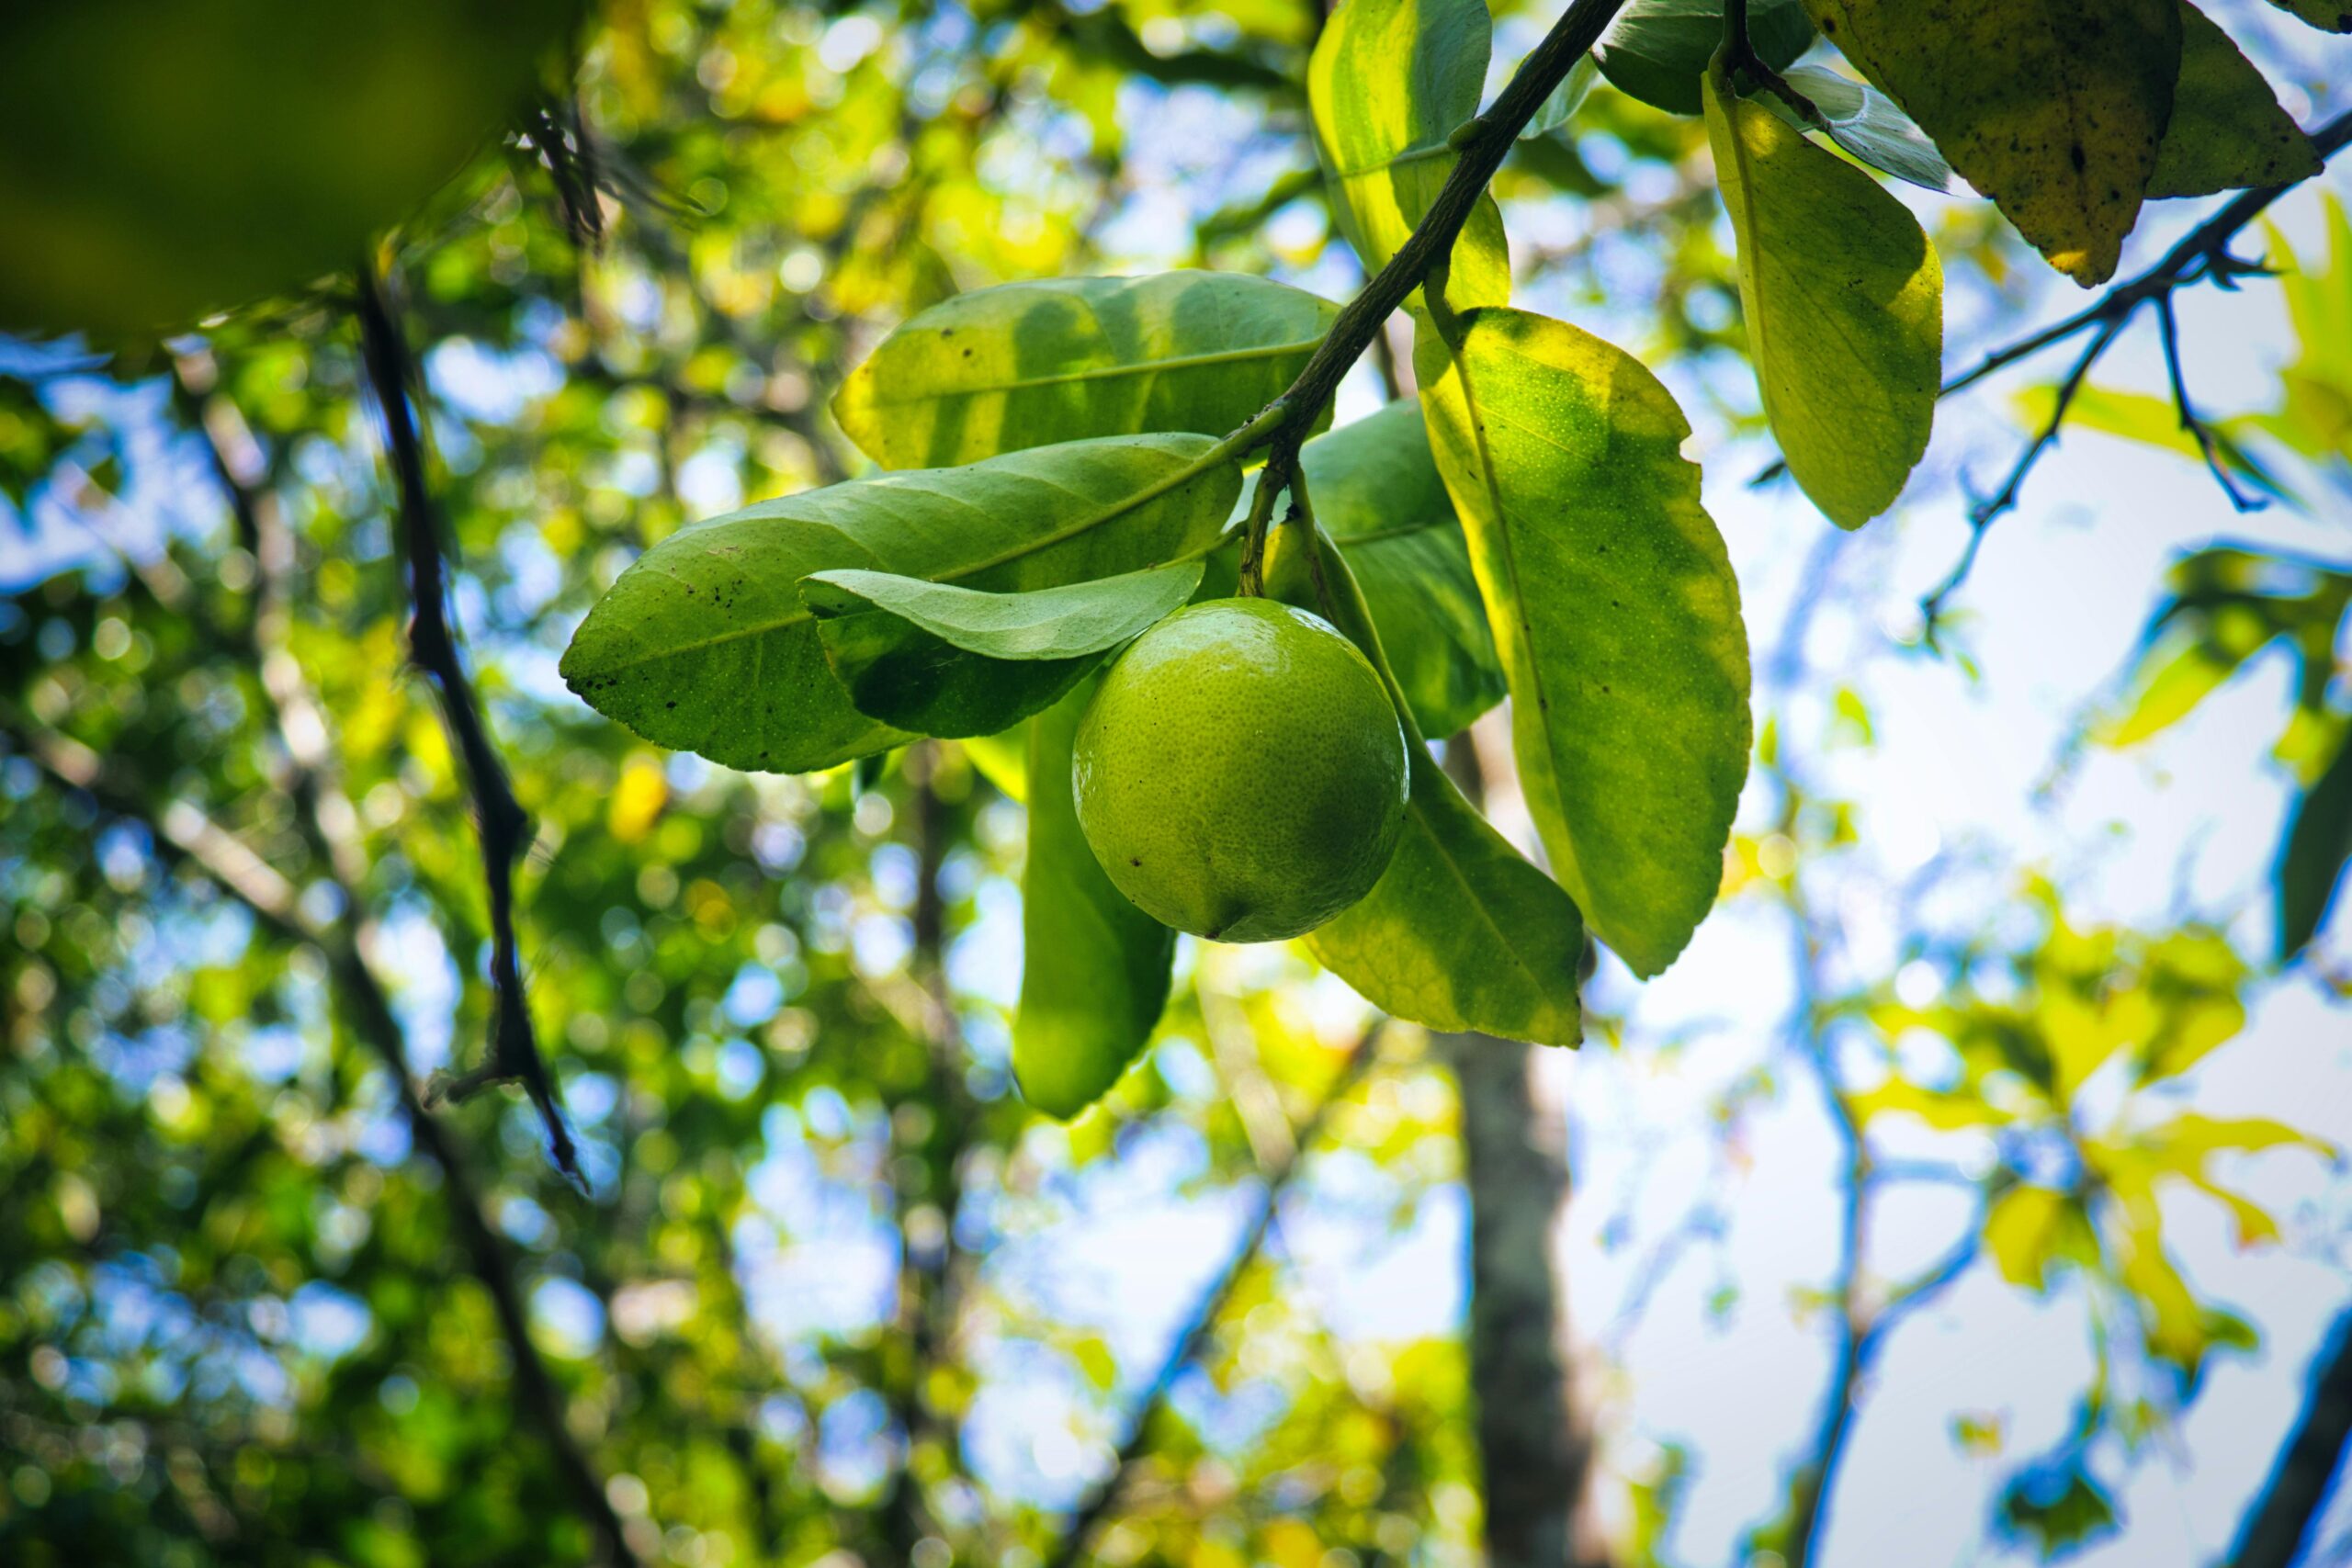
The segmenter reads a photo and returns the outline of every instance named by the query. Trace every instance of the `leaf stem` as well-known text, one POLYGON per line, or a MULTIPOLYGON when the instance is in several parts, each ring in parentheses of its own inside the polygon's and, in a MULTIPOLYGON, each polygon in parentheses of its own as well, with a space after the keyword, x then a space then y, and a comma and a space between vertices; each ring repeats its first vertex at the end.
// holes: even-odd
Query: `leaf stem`
POLYGON ((1343 309, 1316 352, 1289 389, 1233 438, 1248 438, 1244 450, 1271 442, 1268 473, 1291 471, 1290 461, 1348 370, 1357 362, 1393 311, 1450 256, 1454 241, 1521 131, 1577 62, 1594 46, 1623 0, 1572 0, 1567 9, 1521 65, 1490 107, 1458 129, 1447 142, 1459 157, 1428 211, 1401 247, 1343 309), (1270 427, 1266 416, 1283 412, 1270 427))

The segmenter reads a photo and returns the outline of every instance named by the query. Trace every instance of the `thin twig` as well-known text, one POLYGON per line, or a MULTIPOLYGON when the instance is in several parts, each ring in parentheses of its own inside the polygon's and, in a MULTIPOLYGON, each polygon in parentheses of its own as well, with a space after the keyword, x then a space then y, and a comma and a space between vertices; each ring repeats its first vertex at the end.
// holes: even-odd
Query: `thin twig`
POLYGON ((1448 141, 1457 160, 1423 219, 1387 263, 1341 310, 1317 350, 1277 403, 1284 416, 1267 437, 1272 446, 1268 467, 1287 466, 1343 378, 1396 309, 1451 255, 1453 243, 1521 130, 1570 69, 1594 46, 1623 0, 1575 0, 1521 65, 1490 107, 1460 128, 1448 141))
POLYGON ((463 761, 476 809, 492 936, 493 1034, 486 1059, 475 1071, 436 1085, 435 1098, 458 1099, 489 1082, 519 1081, 542 1114, 555 1164, 584 1191, 576 1152, 538 1051, 521 973, 514 915, 513 867, 531 840, 532 824, 515 796, 484 718, 448 619, 448 590, 439 524, 427 485, 423 441, 410 398, 419 380, 404 338, 387 303, 373 259, 366 259, 356 275, 364 355, 398 482, 400 534, 409 572, 412 658, 431 676, 440 693, 445 720, 463 761))
POLYGON ((1273 1227, 1283 1197, 1299 1171, 1329 1115, 1376 1056, 1383 1025, 1376 1023, 1356 1043, 1321 1099, 1297 1130, 1292 1154, 1279 1165, 1263 1172, 1259 1207, 1209 1286, 1204 1291, 1151 1380, 1126 1416, 1112 1471, 1077 1505, 1044 1568, 1074 1568, 1083 1558, 1106 1515, 1116 1504, 1130 1474, 1148 1449, 1152 1423, 1172 1392, 1176 1380, 1199 1354, 1273 1227))
POLYGON ((2244 494, 2227 471, 2220 442, 2211 428, 2195 412, 2184 371, 2174 297, 2169 293, 2157 297, 2154 302, 2169 383, 2180 426, 2195 441, 2213 479, 2239 513, 2261 511, 2269 504, 2266 499, 2244 494))

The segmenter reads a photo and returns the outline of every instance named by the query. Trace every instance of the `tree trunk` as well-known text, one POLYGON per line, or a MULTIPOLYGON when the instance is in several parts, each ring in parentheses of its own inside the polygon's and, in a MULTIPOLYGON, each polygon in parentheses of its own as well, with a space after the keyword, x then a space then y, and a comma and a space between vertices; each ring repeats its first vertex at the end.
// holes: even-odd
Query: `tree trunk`
POLYGON ((1564 1285, 1555 1254, 1561 1221, 1569 1194, 1565 1108, 1546 1091, 1537 1069, 1542 1048, 1476 1035, 1453 1035, 1441 1041, 1459 1086, 1466 1183, 1471 1205, 1469 1338, 1490 1568, 1600 1568, 1609 1557, 1588 1506, 1593 1442, 1570 1354, 1564 1285))
POLYGON ((2352 1308, 2338 1316, 2314 1360, 2304 1407, 2264 1487, 2243 1521, 2239 1540, 2229 1560, 2233 1568, 2287 1568, 2295 1559, 2322 1506, 2352 1434, 2352 1308))

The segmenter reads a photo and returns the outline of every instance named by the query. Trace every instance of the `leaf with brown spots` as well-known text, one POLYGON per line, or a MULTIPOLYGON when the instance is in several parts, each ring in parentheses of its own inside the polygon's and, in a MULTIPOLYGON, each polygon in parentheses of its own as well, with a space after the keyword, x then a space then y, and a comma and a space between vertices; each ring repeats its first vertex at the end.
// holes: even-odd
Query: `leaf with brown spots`
POLYGON ((2087 288, 2111 277, 2154 170, 2180 71, 2182 26, 2178 0, 1805 0, 1815 22, 1875 85, 1891 96, 1925 130, 1957 171, 1997 207, 2053 265, 2087 288))
POLYGON ((2153 198, 2209 195, 2219 191, 2292 183, 2317 174, 2324 164, 2306 135, 2279 105, 2269 84, 2221 28, 2186 0, 2182 0, 2183 54, 2173 114, 2147 193, 2153 198))

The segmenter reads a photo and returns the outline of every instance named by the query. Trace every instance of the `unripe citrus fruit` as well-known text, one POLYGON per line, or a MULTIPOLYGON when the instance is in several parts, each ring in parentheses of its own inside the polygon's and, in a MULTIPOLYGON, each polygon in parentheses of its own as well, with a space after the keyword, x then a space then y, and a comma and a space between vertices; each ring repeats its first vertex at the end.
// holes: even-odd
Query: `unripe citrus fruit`
POLYGON ((1169 617, 1141 636, 1112 668, 1082 720, 1074 748, 1073 789, 1080 829, 1112 882, 1133 902, 1165 925, 1228 942, 1283 940, 1315 929, 1366 895, 1386 867, 1401 828, 1408 786, 1404 736, 1384 684, 1357 648, 1317 615, 1261 598, 1204 602, 1169 617))
POLYGON ((0 328, 140 338, 351 266, 370 236, 401 220, 492 138, 531 84, 538 57, 579 15, 582 0, 23 0, 0 9, 0 328))

